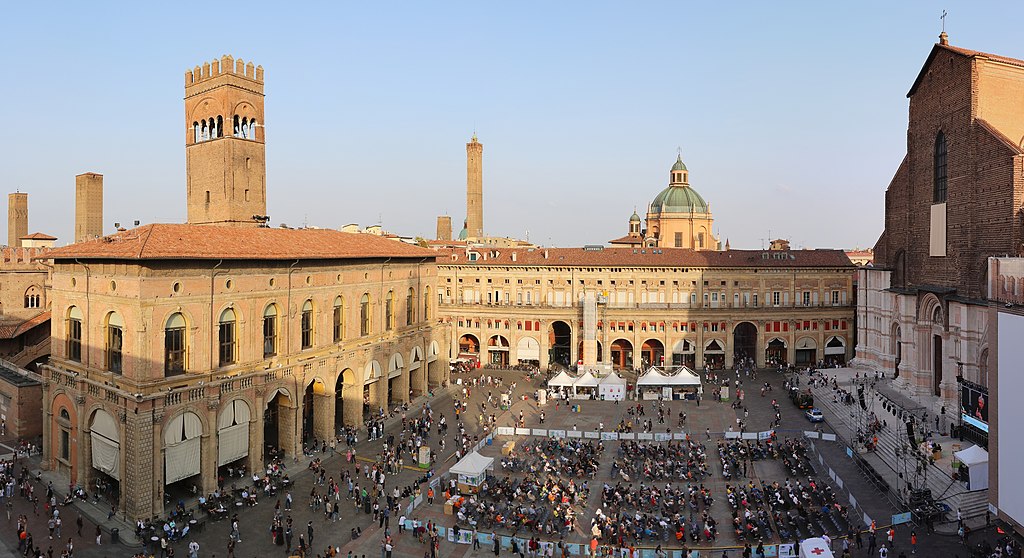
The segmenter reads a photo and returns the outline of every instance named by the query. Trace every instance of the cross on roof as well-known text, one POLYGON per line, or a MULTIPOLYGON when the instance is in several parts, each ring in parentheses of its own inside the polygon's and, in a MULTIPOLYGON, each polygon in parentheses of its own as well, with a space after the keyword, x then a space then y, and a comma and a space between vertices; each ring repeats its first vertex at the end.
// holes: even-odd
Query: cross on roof
POLYGON ((820 547, 816 547, 810 551, 811 553, 817 555, 815 556, 819 556, 824 553, 824 549, 818 548, 820 547))
POLYGON ((945 32, 944 26, 945 22, 945 17, 946 19, 947 14, 946 10, 943 10, 940 19, 942 22, 942 32, 945 32))

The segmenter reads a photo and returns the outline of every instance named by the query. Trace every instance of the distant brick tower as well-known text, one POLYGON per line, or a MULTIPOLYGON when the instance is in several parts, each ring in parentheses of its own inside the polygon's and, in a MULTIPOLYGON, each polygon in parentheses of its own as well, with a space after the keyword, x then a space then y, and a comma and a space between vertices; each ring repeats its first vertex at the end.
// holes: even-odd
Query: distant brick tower
POLYGON ((187 182, 187 219, 189 224, 217 224, 256 225, 260 223, 252 217, 266 215, 264 108, 263 68, 227 55, 185 72, 185 103, 187 182))
POLYGON ((80 242, 100 237, 103 233, 103 175, 89 172, 75 176, 76 182, 75 231, 74 242, 80 242))
POLYGON ((479 143, 474 133, 471 142, 466 144, 467 156, 467 215, 466 222, 467 238, 474 239, 480 239, 484 237, 483 226, 483 202, 482 179, 482 159, 483 145, 479 143))
POLYGON ((28 193, 17 192, 9 194, 8 217, 8 246, 13 247, 21 247, 22 243, 21 238, 28 234, 28 193))
POLYGON ((436 240, 443 241, 452 241, 452 231, 451 216, 437 216, 436 235, 436 240))

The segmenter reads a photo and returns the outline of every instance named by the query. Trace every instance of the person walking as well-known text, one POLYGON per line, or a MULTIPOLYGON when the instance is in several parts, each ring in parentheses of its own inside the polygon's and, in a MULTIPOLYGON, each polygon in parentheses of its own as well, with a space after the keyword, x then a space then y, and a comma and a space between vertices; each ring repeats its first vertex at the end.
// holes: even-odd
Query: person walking
POLYGON ((494 535, 493 538, 493 552, 495 556, 498 556, 500 552, 500 538, 498 535, 494 535))
POLYGON ((916 554, 917 537, 916 532, 917 531, 913 530, 911 532, 910 538, 911 550, 911 554, 916 554))
POLYGON ((198 558, 198 552, 200 547, 199 543, 193 540, 189 543, 188 548, 189 554, 189 558, 198 558))
POLYGON ((312 545, 314 538, 314 529, 312 521, 307 522, 307 532, 308 544, 312 545))

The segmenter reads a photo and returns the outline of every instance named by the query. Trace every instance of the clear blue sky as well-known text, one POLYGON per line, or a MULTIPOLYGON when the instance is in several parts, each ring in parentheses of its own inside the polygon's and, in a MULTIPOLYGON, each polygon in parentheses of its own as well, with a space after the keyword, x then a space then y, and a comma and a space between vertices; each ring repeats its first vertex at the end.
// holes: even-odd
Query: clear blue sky
POLYGON ((105 225, 109 233, 114 222, 179 222, 185 219, 183 71, 227 53, 265 67, 268 201, 272 224, 338 226, 378 222, 400 234, 434 236, 435 215, 450 214, 457 231, 465 214, 465 145, 475 128, 484 146, 485 228, 487 234, 517 236, 556 246, 598 243, 623 235, 634 206, 641 210, 666 184, 669 169, 680 146, 694 186, 711 205, 718 233, 736 248, 758 248, 769 233, 803 247, 871 247, 882 230, 884 190, 905 153, 907 92, 940 30, 939 14, 944 7, 952 45, 1024 58, 1020 32, 1024 3, 824 2, 478 2, 354 2, 295 7, 290 3, 66 3, 19 2, 7 6, 0 24, 0 58, 3 70, 3 182, 6 190, 30 192, 30 229, 60 236, 62 244, 73 238, 74 174, 90 171, 105 174, 105 225))

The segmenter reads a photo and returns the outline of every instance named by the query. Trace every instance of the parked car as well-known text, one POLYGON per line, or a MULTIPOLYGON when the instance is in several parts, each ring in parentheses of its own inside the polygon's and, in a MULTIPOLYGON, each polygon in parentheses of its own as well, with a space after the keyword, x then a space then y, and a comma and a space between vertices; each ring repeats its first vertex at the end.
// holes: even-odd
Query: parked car
POLYGON ((822 412, 817 408, 810 408, 805 413, 806 418, 812 423, 823 422, 824 418, 822 412))

